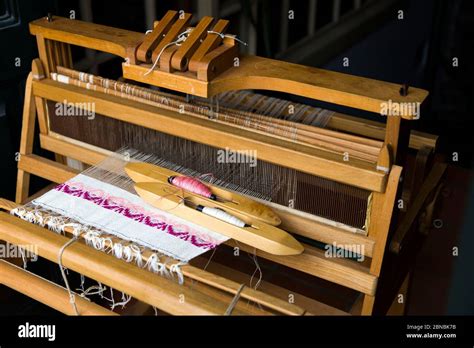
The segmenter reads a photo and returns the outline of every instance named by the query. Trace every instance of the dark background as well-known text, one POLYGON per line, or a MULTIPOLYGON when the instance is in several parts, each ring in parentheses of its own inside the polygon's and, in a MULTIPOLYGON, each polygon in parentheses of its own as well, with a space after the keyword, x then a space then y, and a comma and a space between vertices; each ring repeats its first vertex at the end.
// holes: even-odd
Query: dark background
MULTIPOLYGON (((313 36, 308 35, 308 13, 311 0, 287 1, 254 0, 202 1, 92 0, 0 0, 0 41, 2 48, 0 60, 0 146, 2 153, 1 169, 6 180, 0 185, 0 195, 11 198, 14 192, 13 182, 16 176, 14 155, 18 148, 24 84, 31 62, 37 56, 35 38, 28 33, 27 22, 50 13, 69 17, 73 10, 77 19, 84 19, 107 25, 138 31, 149 29, 150 18, 159 19, 169 8, 180 9, 200 15, 215 11, 214 15, 222 17, 220 11, 232 22, 229 32, 236 33, 245 40, 255 42, 252 53, 377 79, 424 88, 430 92, 430 96, 423 106, 421 120, 412 124, 414 128, 440 135, 441 151, 452 157, 453 151, 459 154, 458 165, 469 168, 472 160, 472 133, 469 120, 473 110, 473 54, 470 49, 474 40, 474 2, 467 0, 407 0, 359 1, 360 8, 354 9, 355 0, 339 0, 338 21, 334 23, 334 1, 328 0, 317 2, 313 36), (296 15, 293 20, 284 20, 285 5, 296 15), (342 66, 344 57, 349 58, 349 67, 342 66), (459 67, 453 67, 452 59, 458 57, 459 67), (253 30, 256 36, 252 39, 246 34, 253 30), (15 66, 15 58, 20 58, 21 66, 15 66), (146 3, 153 3, 152 14, 146 3), (403 11, 403 19, 398 19, 399 11, 403 11), (282 44, 282 35, 288 39, 282 44)), ((87 57, 85 51, 74 51, 74 56, 81 59, 80 69, 108 76, 120 74, 120 60, 111 56, 87 57)), ((342 110, 349 113, 382 121, 380 117, 352 110, 342 110)), ((344 108, 329 106, 337 111, 344 108)))
MULTIPOLYGON (((232 24, 229 30, 251 44, 247 51, 260 55, 382 80, 424 88, 431 94, 423 106, 420 120, 412 124, 415 129, 440 135, 440 150, 455 170, 451 178, 456 192, 445 205, 448 211, 455 210, 451 215, 451 220, 456 220, 455 235, 449 237, 465 247, 456 261, 440 277, 452 283, 443 296, 443 305, 436 307, 443 313, 474 313, 473 303, 469 304, 467 298, 474 293, 474 261, 467 249, 473 242, 474 189, 468 196, 472 165, 473 133, 470 121, 473 110, 473 80, 474 2, 467 0, 340 0, 319 0, 316 7, 311 7, 311 0, 272 1, 268 0, 185 1, 109 0, 0 0, 0 143, 1 197, 14 199, 16 176, 15 154, 18 150, 25 79, 30 69, 31 60, 37 56, 35 39, 28 32, 28 22, 50 13, 68 18, 73 10, 76 18, 121 28, 138 31, 150 30, 153 18, 158 19, 169 9, 180 9, 195 13, 195 17, 206 15, 230 19, 232 24), (293 9, 295 18, 285 21, 284 14, 293 9), (453 151, 458 153, 460 161, 452 162, 453 151), (311 11, 315 10, 312 25, 308 25, 311 11), (459 67, 453 67, 453 57, 458 57, 459 67), (349 57, 349 67, 343 66, 343 59, 349 57), (21 65, 14 65, 18 57, 21 65)), ((112 77, 120 73, 120 59, 79 50, 73 52, 81 70, 112 77)), ((331 106, 332 109, 382 121, 379 116, 331 106)), ((442 270, 447 263, 434 257, 426 272, 437 260, 442 270)), ((40 187, 43 182, 35 180, 33 187, 40 187)), ((430 306, 429 300, 424 310, 429 312, 430 306)), ((424 252, 430 257, 430 249, 424 252)), ((437 243, 444 243, 441 237, 437 243)))

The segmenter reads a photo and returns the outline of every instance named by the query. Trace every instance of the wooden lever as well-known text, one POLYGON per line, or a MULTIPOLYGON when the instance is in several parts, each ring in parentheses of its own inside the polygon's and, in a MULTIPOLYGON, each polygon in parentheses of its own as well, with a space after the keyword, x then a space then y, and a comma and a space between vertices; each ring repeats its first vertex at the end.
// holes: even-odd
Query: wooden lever
POLYGON ((189 62, 189 60, 198 48, 201 43, 201 41, 207 34, 207 32, 213 21, 213 18, 206 16, 201 19, 197 26, 193 29, 191 33, 187 39, 176 52, 173 56, 172 61, 172 67, 177 70, 183 71, 187 69, 189 62))
POLYGON ((156 47, 162 40, 164 35, 169 29, 174 22, 177 15, 177 11, 168 11, 152 32, 146 35, 142 44, 138 47, 137 52, 137 60, 147 63, 151 62, 152 52, 156 47))
MULTIPOLYGON (((202 60, 204 56, 217 47, 221 44, 223 40, 221 36, 214 34, 208 34, 203 41, 199 46, 192 56, 189 63, 188 69, 193 72, 197 72, 200 65, 200 61, 202 60)), ((212 31, 219 33, 224 33, 229 25, 229 21, 220 19, 217 22, 213 28, 212 31)))
MULTIPOLYGON (((165 46, 172 42, 177 38, 179 34, 186 30, 186 28, 190 21, 192 17, 192 15, 188 13, 184 13, 183 15, 180 15, 178 19, 174 23, 169 30, 165 35, 165 36, 155 48, 152 54, 152 61, 154 62, 165 46)), ((159 22, 158 26, 161 24, 159 22)))

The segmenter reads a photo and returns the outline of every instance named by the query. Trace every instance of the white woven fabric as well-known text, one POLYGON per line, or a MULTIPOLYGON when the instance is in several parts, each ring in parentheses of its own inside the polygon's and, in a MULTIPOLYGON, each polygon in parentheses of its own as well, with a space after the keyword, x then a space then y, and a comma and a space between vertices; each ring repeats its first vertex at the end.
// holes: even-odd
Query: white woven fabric
POLYGON ((121 238, 160 252, 182 262, 186 262, 228 240, 229 238, 163 211, 153 207, 146 203, 138 196, 130 193, 117 187, 82 174, 75 177, 31 202, 35 205, 49 210, 88 226, 96 228, 121 238))

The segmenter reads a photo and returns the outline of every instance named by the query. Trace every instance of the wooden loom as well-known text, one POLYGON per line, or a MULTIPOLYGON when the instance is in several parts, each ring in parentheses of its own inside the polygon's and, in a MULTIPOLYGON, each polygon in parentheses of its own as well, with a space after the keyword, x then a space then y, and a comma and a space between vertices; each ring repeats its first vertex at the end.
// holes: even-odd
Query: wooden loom
MULTIPOLYGON (((377 291, 377 284, 387 246, 395 253, 400 253, 418 217, 426 214, 425 205, 432 209, 444 167, 437 165, 427 176, 425 166, 436 145, 436 137, 413 132, 404 139, 401 124, 416 118, 412 113, 388 117, 386 125, 337 114, 332 117, 327 129, 305 128, 319 134, 310 142, 248 129, 231 124, 180 112, 137 96, 127 97, 96 87, 92 88, 54 80, 52 75, 72 71, 71 45, 95 49, 124 58, 123 76, 127 79, 201 97, 210 98, 220 93, 245 89, 270 90, 293 94, 367 111, 379 113, 381 104, 390 100, 394 103, 421 103, 428 96, 426 91, 368 79, 252 56, 239 56, 235 39, 208 32, 224 32, 229 23, 220 19, 213 27, 213 18, 203 18, 180 47, 167 45, 188 27, 190 17, 187 13, 182 19, 170 10, 149 35, 58 17, 42 18, 30 23, 30 30, 37 40, 40 59, 35 59, 27 81, 19 162, 16 203, 1 200, 1 208, 8 210, 29 199, 29 178, 32 173, 56 183, 64 182, 79 172, 66 164, 65 158, 71 158, 88 165, 97 164, 111 152, 107 149, 52 131, 52 117, 48 102, 95 102, 95 112, 105 117, 219 148, 229 147, 234 150, 256 149, 260 160, 370 192, 371 200, 366 234, 353 233, 335 223, 309 217, 292 210, 273 207, 282 220, 281 228, 309 240, 302 255, 277 256, 258 251, 257 255, 271 264, 282 265, 298 274, 317 278, 360 293, 351 309, 344 311, 267 281, 258 291, 248 287, 239 288, 246 275, 221 263, 205 269, 203 259, 182 267, 185 279, 194 281, 193 286, 178 284, 79 243, 71 246, 64 252, 63 261, 65 267, 126 293, 169 314, 223 314, 237 292, 240 296, 234 314, 358 314, 372 314, 377 291), (407 209, 396 222, 392 217, 402 172, 403 154, 409 147, 418 151, 415 169, 403 191, 407 209), (347 259, 326 258, 322 250, 310 244, 310 240, 337 245, 361 245, 366 260, 361 263, 347 259), (56 154, 56 162, 32 153, 36 118, 38 122, 41 147, 56 154), (153 62, 159 58, 159 67, 147 74, 153 62), (243 300, 259 303, 259 307, 247 306, 243 300), (288 303, 289 294, 295 295, 296 303, 288 303), (355 155, 344 158, 342 150, 355 155), (185 304, 180 302, 180 295, 186 296, 185 304), (237 57, 238 67, 233 66, 237 57)), ((66 291, 5 261, 0 262, 0 282, 64 313, 73 314, 66 291)), ((41 257, 57 263, 58 250, 69 239, 1 212, 0 217, 0 240, 15 244, 36 244, 41 257)), ((99 305, 79 299, 79 312, 89 314, 115 314, 99 305)), ((243 251, 253 251, 248 246, 240 245, 243 251)))

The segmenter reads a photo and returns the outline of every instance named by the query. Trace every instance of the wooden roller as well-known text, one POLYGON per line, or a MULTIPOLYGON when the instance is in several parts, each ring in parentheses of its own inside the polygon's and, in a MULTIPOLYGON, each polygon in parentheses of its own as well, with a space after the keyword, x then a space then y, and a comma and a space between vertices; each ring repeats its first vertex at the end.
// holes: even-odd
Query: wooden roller
MULTIPOLYGON (((197 204, 203 204, 207 206, 223 209, 239 217, 245 221, 257 221, 276 226, 281 223, 280 218, 268 207, 251 199, 210 184, 206 183, 212 193, 224 200, 212 200, 186 191, 186 195, 197 204)), ((125 166, 125 170, 132 180, 136 182, 156 182, 168 185, 174 188, 174 192, 177 192, 178 188, 169 184, 168 179, 172 176, 179 176, 180 174, 174 171, 151 164, 142 162, 130 162, 125 166)))
POLYGON ((169 185, 155 182, 137 182, 134 187, 140 197, 148 203, 162 210, 196 224, 212 230, 255 248, 274 255, 296 255, 301 254, 304 250, 303 246, 293 237, 285 231, 276 227, 257 221, 253 222, 251 226, 239 227, 212 216, 207 215, 189 206, 184 202, 187 200, 188 192, 183 198, 176 194, 175 188, 169 185))

